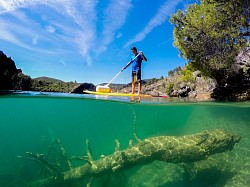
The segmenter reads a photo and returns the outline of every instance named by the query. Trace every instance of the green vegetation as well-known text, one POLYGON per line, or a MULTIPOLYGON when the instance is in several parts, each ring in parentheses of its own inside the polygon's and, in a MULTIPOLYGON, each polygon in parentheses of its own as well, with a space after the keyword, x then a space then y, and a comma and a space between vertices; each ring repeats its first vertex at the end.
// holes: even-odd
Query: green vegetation
POLYGON ((187 64, 187 65, 182 68, 180 67, 176 68, 173 70, 169 71, 169 76, 171 80, 167 85, 166 89, 166 93, 169 95, 171 95, 172 91, 176 89, 177 90, 181 88, 183 86, 188 86, 192 87, 191 85, 195 83, 195 77, 193 76, 193 72, 195 72, 195 70, 192 64, 190 63, 187 64))
POLYGON ((55 83, 62 82, 64 81, 57 79, 49 77, 43 76, 41 77, 34 78, 34 80, 40 81, 51 82, 55 83))
POLYGON ((189 63, 181 70, 181 81, 184 82, 191 82, 191 83, 195 81, 195 78, 192 73, 195 71, 195 70, 192 65, 193 64, 189 63))
POLYGON ((17 73, 19 74, 15 74, 13 77, 13 89, 16 90, 30 90, 31 86, 31 77, 26 75, 22 73, 17 73))
MULTIPOLYGON (((225 83, 227 79, 234 71, 235 58, 239 53, 240 50, 246 45, 247 39, 250 35, 250 19, 249 0, 243 0, 239 1, 231 0, 201 0, 199 4, 194 4, 189 6, 186 11, 178 11, 171 17, 170 21, 175 25, 174 32, 174 45, 179 49, 181 56, 190 61, 195 69, 200 70, 203 74, 216 79, 218 83, 225 83)), ((187 71, 185 78, 190 78, 187 71)))
POLYGON ((171 70, 168 72, 168 76, 172 76, 176 73, 179 73, 181 71, 181 67, 179 66, 173 70, 171 70))
POLYGON ((149 79, 147 82, 147 84, 152 84, 156 82, 157 82, 158 79, 156 78, 152 78, 153 79, 149 79))
POLYGON ((47 79, 42 78, 44 79, 32 79, 31 84, 31 90, 35 91, 52 92, 63 92, 67 93, 71 92, 77 87, 81 85, 80 83, 69 82, 65 82, 55 79, 45 78, 47 79))
POLYGON ((172 92, 174 87, 174 83, 172 82, 171 82, 167 85, 166 89, 166 93, 169 95, 171 95, 172 92))

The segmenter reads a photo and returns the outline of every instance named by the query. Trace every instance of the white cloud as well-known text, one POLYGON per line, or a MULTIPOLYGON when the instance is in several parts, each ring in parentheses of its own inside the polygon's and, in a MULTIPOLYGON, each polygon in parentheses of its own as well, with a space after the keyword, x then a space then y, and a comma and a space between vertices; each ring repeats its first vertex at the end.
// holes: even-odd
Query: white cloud
MULTIPOLYGON (((125 23, 129 11, 132 7, 132 0, 118 0, 120 1, 115 0, 111 0, 110 3, 104 12, 104 17, 103 26, 104 26, 102 34, 101 49, 100 47, 99 52, 102 52, 106 50, 108 45, 114 40, 116 35, 116 31, 122 27, 125 23)), ((120 37, 123 35, 119 34, 116 36, 120 37)))
POLYGON ((29 26, 33 24, 30 20, 29 22, 23 13, 17 11, 12 13, 9 15, 17 20, 18 24, 17 23, 13 23, 13 21, 0 17, 0 39, 1 39, 14 44, 18 46, 29 50, 35 51, 39 50, 33 46, 31 45, 36 45, 38 40, 38 36, 35 31, 32 27, 29 26))
POLYGON ((182 0, 178 0, 172 1, 174 0, 168 0, 161 6, 155 15, 148 23, 141 32, 140 32, 132 39, 127 42, 124 47, 127 47, 133 44, 134 43, 141 41, 156 27, 159 26, 165 22, 171 14, 175 11, 176 7, 182 0))
POLYGON ((37 0, 9 0, 7 1, 0 1, 0 14, 6 13, 12 11, 13 11, 19 8, 24 8, 34 4, 38 2, 37 0))
POLYGON ((56 31, 55 27, 51 26, 51 25, 47 26, 46 27, 46 31, 50 33, 54 33, 56 31))
POLYGON ((51 52, 66 51, 65 47, 71 46, 72 52, 78 51, 85 59, 86 63, 90 65, 92 61, 89 55, 89 53, 93 46, 96 35, 96 6, 98 2, 97 0, 85 0, 81 1, 77 0, 42 0, 44 1, 36 0, 10 0, 6 1, 0 1, 0 40, 4 40, 19 46, 33 51, 46 52, 51 52), (30 15, 32 12, 32 18, 30 15), (45 44, 48 47, 44 47, 45 44))

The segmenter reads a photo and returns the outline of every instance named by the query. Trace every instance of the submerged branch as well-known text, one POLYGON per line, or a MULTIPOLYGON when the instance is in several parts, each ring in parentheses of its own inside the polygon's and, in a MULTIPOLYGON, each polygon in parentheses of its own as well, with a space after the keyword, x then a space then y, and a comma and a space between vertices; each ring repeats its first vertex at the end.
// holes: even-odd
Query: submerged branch
POLYGON ((39 164, 44 166, 50 171, 55 174, 55 178, 58 178, 62 176, 63 174, 63 173, 60 169, 60 168, 55 165, 54 165, 47 160, 45 159, 44 154, 34 154, 30 152, 26 152, 26 154, 30 157, 32 158, 26 158, 21 156, 17 156, 19 157, 17 158, 24 159, 35 161, 39 163, 39 164))
POLYGON ((216 130, 212 131, 205 131, 201 133, 177 137, 175 136, 159 136, 146 139, 134 145, 131 142, 129 148, 121 151, 117 149, 112 155, 107 156, 103 156, 98 160, 93 160, 88 146, 88 140, 87 143, 87 155, 90 163, 84 165, 70 170, 63 173, 63 177, 57 178, 51 177, 30 183, 29 187, 49 186, 53 185, 58 186, 61 184, 66 184, 69 182, 73 182, 81 180, 85 178, 99 177, 100 176, 112 173, 130 168, 136 165, 149 163, 156 160, 174 163, 181 163, 198 161, 206 158, 210 155, 233 149, 234 145, 240 141, 240 137, 236 135, 226 132, 223 130, 216 130))

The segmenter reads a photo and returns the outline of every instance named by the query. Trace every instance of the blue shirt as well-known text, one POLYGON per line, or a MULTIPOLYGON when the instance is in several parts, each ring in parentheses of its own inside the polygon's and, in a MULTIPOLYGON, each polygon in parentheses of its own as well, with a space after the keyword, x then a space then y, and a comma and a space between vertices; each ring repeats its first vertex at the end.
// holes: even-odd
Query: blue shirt
POLYGON ((139 55, 135 58, 135 56, 133 56, 132 55, 131 60, 133 60, 132 65, 132 71, 137 71, 141 70, 141 66, 142 62, 143 59, 141 54, 139 55))

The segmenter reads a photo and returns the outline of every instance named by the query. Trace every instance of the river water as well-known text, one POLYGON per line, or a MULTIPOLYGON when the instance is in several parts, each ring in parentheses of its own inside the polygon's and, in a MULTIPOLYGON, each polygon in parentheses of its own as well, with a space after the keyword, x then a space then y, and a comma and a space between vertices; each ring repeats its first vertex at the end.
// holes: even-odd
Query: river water
MULTIPOLYGON (((26 152, 45 154, 50 150, 50 155, 47 159, 53 164, 60 162, 67 157, 86 155, 86 143, 88 139, 94 161, 99 159, 101 155, 111 155, 115 149, 115 140, 119 140, 121 149, 126 149, 131 138, 135 140, 133 132, 135 128, 138 138, 142 140, 154 136, 179 136, 197 133, 206 130, 222 129, 241 136, 240 142, 230 151, 209 156, 207 159, 188 164, 184 163, 175 164, 158 161, 129 168, 125 171, 82 181, 74 186, 86 186, 89 182, 89 186, 160 187, 191 186, 250 186, 250 102, 233 103, 213 102, 193 102, 165 99, 154 99, 140 100, 136 99, 85 95, 26 92, 20 92, 0 96, 0 120, 0 186, 26 186, 30 182, 52 175, 30 156, 26 152)), ((81 161, 72 161, 72 167, 76 167, 86 163, 81 161)), ((67 170, 67 166, 61 165, 63 171, 67 170)))

